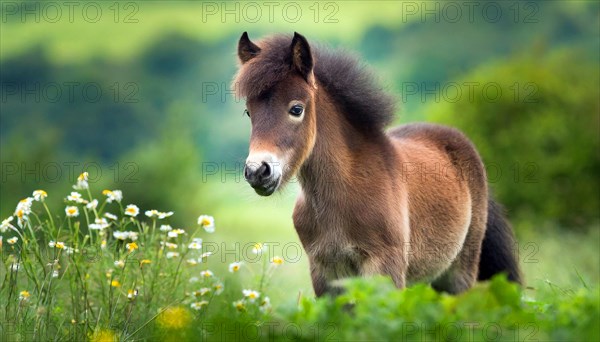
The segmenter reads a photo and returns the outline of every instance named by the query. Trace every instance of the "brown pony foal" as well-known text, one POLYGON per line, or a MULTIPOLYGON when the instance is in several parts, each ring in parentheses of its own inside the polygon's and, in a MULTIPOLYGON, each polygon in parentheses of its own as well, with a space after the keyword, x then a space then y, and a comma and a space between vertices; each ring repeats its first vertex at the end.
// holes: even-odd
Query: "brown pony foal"
POLYGON ((377 88, 370 74, 363 69, 358 61, 346 54, 324 49, 312 49, 304 37, 296 33, 293 37, 281 35, 270 37, 254 44, 245 32, 239 40, 238 55, 241 65, 233 84, 239 95, 247 99, 247 113, 252 123, 250 150, 244 173, 246 179, 259 195, 269 196, 297 174, 301 187, 293 215, 294 225, 309 258, 314 291, 318 295, 337 292, 335 280, 361 275, 385 274, 391 277, 397 287, 402 288, 413 282, 430 282, 436 289, 456 293, 466 290, 479 279, 484 280, 499 272, 506 272, 510 280, 520 282, 519 266, 512 252, 514 240, 512 231, 502 214, 502 209, 488 198, 488 187, 482 161, 472 143, 460 132, 451 128, 429 124, 408 124, 385 132, 384 127, 394 118, 394 100, 377 88))

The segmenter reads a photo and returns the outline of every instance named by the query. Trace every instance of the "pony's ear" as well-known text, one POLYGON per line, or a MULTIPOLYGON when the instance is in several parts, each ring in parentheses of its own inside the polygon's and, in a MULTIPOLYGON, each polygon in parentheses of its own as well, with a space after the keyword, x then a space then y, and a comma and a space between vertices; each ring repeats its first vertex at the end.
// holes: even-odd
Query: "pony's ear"
POLYGON ((292 65, 307 81, 311 82, 313 66, 313 59, 310 48, 309 44, 305 37, 301 35, 294 31, 294 35, 291 46, 292 60, 292 65))
POLYGON ((248 36, 247 32, 244 32, 241 37, 238 43, 238 56, 242 64, 247 62, 258 55, 261 50, 258 46, 251 42, 248 36))

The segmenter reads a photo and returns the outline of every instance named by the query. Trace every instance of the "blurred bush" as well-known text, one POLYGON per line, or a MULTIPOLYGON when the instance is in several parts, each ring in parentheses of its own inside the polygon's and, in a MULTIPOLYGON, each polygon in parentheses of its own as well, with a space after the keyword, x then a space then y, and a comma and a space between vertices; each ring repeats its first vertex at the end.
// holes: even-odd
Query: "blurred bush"
POLYGON ((581 227, 598 220, 600 182, 597 176, 600 172, 598 129, 599 125, 598 114, 600 110, 598 101, 599 87, 597 60, 587 59, 582 51, 562 49, 549 54, 542 48, 535 52, 515 56, 479 67, 458 80, 456 84, 475 83, 472 99, 465 92, 455 101, 444 101, 431 106, 428 116, 431 120, 457 127, 465 132, 475 143, 488 167, 488 176, 496 196, 506 205, 513 215, 519 218, 541 221, 555 220, 567 225, 581 227))

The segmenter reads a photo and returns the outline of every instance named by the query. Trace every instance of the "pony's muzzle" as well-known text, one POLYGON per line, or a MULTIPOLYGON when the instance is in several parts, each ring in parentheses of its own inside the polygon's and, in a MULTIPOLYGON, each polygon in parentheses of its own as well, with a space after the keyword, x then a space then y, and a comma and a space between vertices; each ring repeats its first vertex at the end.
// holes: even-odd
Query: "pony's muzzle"
POLYGON ((281 166, 279 163, 277 158, 271 154, 262 154, 251 154, 247 159, 244 170, 244 176, 246 180, 254 189, 256 193, 262 196, 269 196, 278 188, 281 178, 281 166))

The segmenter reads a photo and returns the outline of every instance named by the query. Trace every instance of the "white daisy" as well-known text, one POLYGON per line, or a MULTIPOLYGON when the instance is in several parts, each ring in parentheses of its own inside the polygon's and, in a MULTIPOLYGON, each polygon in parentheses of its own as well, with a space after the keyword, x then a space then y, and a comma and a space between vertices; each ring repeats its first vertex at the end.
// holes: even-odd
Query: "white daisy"
POLYGON ((230 264, 229 265, 229 272, 234 273, 239 271, 241 267, 241 262, 234 262, 230 264))
POLYGON ((271 305, 269 297, 264 297, 260 302, 259 306, 259 310, 264 313, 269 312, 271 309, 271 305))
POLYGON ((194 302, 190 304, 190 307, 195 310, 200 310, 205 306, 207 306, 209 302, 205 300, 198 302, 194 302))
POLYGON ((15 217, 11 216, 4 220, 3 220, 0 226, 0 231, 1 233, 5 233, 9 228, 15 230, 16 230, 16 226, 15 228, 11 223, 15 217))
POLYGON ((265 251, 266 247, 266 244, 261 243, 257 243, 253 245, 252 252, 255 254, 260 254, 265 251))
POLYGON ((239 311, 244 311, 245 309, 245 304, 243 300, 240 300, 233 302, 233 306, 239 311))
POLYGON ((31 214, 31 209, 32 203, 34 199, 32 197, 28 197, 26 198, 21 200, 17 205, 14 215, 18 218, 18 222, 19 226, 22 226, 24 222, 28 220, 28 215, 31 214))
POLYGON ((113 201, 120 202, 121 202, 123 196, 122 195, 122 191, 120 190, 103 190, 102 194, 107 196, 107 201, 108 203, 112 203, 113 201))
POLYGON ((168 211, 170 212, 159 212, 158 214, 158 218, 160 219, 164 219, 164 218, 172 216, 174 214, 173 211, 168 211))
POLYGON ((131 239, 129 240, 136 241, 138 238, 138 232, 128 231, 115 231, 114 233, 113 231, 113 236, 115 239, 122 240, 131 239))
POLYGON ((159 212, 157 210, 153 209, 151 210, 147 210, 145 213, 146 216, 150 218, 154 218, 158 217, 159 212))
POLYGON ((95 199, 93 200, 87 204, 86 203, 86 207, 89 211, 90 210, 96 209, 98 205, 98 201, 95 199))
POLYGON ((212 255, 214 253, 210 252, 204 252, 206 253, 202 253, 198 259, 199 262, 203 262, 204 260, 205 259, 212 255))
POLYGON ((191 242, 188 246, 188 249, 200 250, 202 247, 201 242, 199 242, 201 243, 195 241, 191 242))
POLYGON ((214 219, 212 216, 206 215, 202 215, 198 217, 198 224, 202 227, 203 227, 205 231, 209 233, 213 233, 215 230, 215 226, 214 219))
POLYGON ((254 290, 246 289, 242 290, 244 297, 248 299, 251 302, 253 302, 260 297, 260 293, 254 290))
POLYGON ((177 252, 169 251, 170 252, 167 252, 166 257, 167 259, 176 258, 174 257, 179 257, 180 254, 177 252))
POLYGON ((73 186, 73 188, 77 190, 81 190, 88 189, 89 187, 88 183, 89 173, 87 172, 83 172, 78 176, 76 185, 73 186))
POLYGON ((49 195, 43 190, 35 190, 32 195, 35 201, 44 201, 44 199, 49 195))
POLYGON ((107 212, 103 214, 105 215, 104 216, 109 219, 114 220, 118 220, 118 217, 115 215, 108 212, 107 212))
POLYGON ((136 217, 139 213, 139 209, 136 205, 132 204, 129 204, 125 209, 125 215, 131 216, 132 217, 136 217))
POLYGON ((224 288, 223 284, 219 282, 213 285, 214 293, 215 295, 219 295, 223 292, 224 288))
POLYGON ((209 278, 213 276, 214 275, 212 271, 208 270, 203 270, 205 271, 201 271, 200 274, 202 277, 209 278))
POLYGON ((96 218, 95 221, 95 223, 89 225, 89 228, 93 230, 101 230, 106 228, 109 227, 109 224, 105 218, 96 218))
POLYGON ((67 201, 78 203, 84 203, 85 201, 80 193, 76 192, 71 192, 71 193, 67 198, 66 197, 67 201))
POLYGON ((68 206, 65 208, 65 212, 68 218, 69 217, 76 217, 79 215, 79 211, 77 207, 75 206, 68 206))

